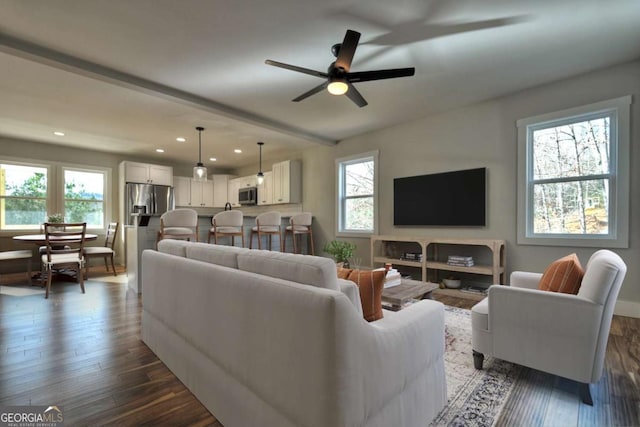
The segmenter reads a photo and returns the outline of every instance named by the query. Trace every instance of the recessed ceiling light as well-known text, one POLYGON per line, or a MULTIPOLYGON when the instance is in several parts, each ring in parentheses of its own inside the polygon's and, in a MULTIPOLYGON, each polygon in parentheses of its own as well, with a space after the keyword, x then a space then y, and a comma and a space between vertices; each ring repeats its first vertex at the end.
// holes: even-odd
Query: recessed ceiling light
POLYGON ((209 158, 209 160, 213 162, 217 161, 217 158, 213 157, 209 158))
POLYGON ((155 151, 159 153, 163 153, 166 151, 163 149, 159 148, 158 147, 155 151))
POLYGON ((55 131, 54 133, 53 131, 54 135, 59 136, 63 136, 66 134, 64 133, 59 131, 55 131))
POLYGON ((234 153, 242 153, 242 150, 240 149, 234 149, 234 153))
POLYGON ((184 142, 187 140, 183 137, 178 137, 177 136, 176 141, 180 142, 184 142))

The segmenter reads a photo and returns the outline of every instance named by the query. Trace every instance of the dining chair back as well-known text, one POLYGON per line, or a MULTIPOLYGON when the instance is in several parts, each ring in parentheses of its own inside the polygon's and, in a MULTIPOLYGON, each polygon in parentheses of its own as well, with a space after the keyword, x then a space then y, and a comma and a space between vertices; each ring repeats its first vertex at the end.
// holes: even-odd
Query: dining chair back
POLYGON ((257 233, 258 241, 258 248, 261 249, 261 240, 262 236, 268 236, 269 240, 269 250, 272 250, 272 236, 277 235, 280 240, 280 248, 282 252, 281 218, 280 212, 275 211, 271 211, 260 214, 256 217, 256 225, 251 229, 250 244, 250 248, 252 248, 253 236, 257 233))
POLYGON ((218 237, 229 236, 231 237, 231 242, 232 246, 235 246, 235 237, 240 236, 242 240, 242 247, 244 247, 243 216, 242 211, 236 210, 231 210, 227 211, 223 211, 218 213, 212 217, 212 226, 209 232, 208 243, 211 243, 211 236, 214 236, 214 243, 218 245, 218 237))
POLYGON ((41 256, 43 272, 42 278, 47 277, 45 298, 48 298, 50 292, 53 270, 57 268, 64 268, 74 270, 76 274, 76 279, 80 284, 82 292, 85 293, 84 280, 82 272, 84 265, 84 260, 83 253, 86 231, 86 223, 44 223, 46 252, 41 256), (61 241, 68 245, 68 248, 60 246, 61 241))
POLYGON ((108 260, 109 258, 114 276, 117 275, 114 263, 115 252, 114 247, 119 226, 119 222, 113 222, 108 225, 104 246, 96 246, 98 247, 90 246, 84 248, 85 266, 85 279, 88 278, 89 264, 89 258, 104 258, 105 268, 107 272, 109 271, 108 260))

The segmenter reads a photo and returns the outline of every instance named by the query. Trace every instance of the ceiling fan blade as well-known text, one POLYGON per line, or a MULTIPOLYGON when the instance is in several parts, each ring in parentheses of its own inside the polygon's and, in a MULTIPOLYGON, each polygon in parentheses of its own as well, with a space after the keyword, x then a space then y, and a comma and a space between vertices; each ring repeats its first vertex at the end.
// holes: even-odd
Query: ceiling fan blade
POLYGON ((275 66, 281 68, 306 74, 322 78, 328 78, 328 74, 326 73, 313 70, 305 68, 287 64, 267 59, 264 64, 275 66))
POLYGON ((367 102, 360 93, 355 87, 355 86, 348 82, 349 89, 346 93, 346 96, 361 108, 369 104, 367 102))
POLYGON ((337 58, 335 62, 335 66, 343 69, 348 72, 350 68, 359 40, 361 33, 351 30, 347 30, 343 41, 340 48, 337 58))
POLYGON ((386 79, 404 77, 413 76, 415 73, 415 68, 411 67, 411 68, 390 69, 384 70, 380 70, 361 72, 347 73, 346 78, 351 83, 386 79))
POLYGON ((321 91, 327 87, 328 85, 328 81, 327 81, 318 86, 317 86, 292 100, 294 102, 299 102, 321 91))

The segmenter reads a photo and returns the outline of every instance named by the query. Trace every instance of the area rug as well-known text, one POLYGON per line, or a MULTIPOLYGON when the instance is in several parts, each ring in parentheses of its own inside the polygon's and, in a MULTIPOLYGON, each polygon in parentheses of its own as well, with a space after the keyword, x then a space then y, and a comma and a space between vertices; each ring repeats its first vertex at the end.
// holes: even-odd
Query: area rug
POLYGON ((473 365, 473 361, 471 345, 471 311, 452 307, 445 307, 445 330, 446 342, 445 365, 447 384, 447 405, 432 422, 431 426, 468 426, 472 427, 491 426, 498 420, 501 411, 510 394, 513 389, 521 370, 521 366, 489 357, 485 357, 483 370, 476 370, 473 365))

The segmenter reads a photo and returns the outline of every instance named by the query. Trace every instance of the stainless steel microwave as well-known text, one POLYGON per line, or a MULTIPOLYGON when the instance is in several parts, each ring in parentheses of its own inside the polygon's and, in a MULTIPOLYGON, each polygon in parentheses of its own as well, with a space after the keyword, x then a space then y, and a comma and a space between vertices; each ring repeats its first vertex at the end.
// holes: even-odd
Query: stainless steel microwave
POLYGON ((240 205, 257 205, 257 187, 245 187, 239 189, 238 200, 240 205))

